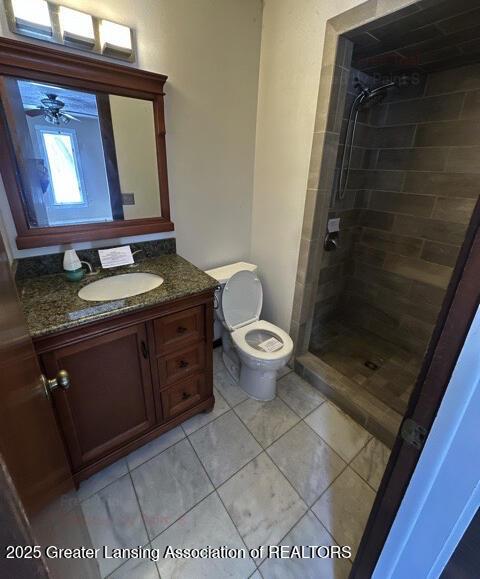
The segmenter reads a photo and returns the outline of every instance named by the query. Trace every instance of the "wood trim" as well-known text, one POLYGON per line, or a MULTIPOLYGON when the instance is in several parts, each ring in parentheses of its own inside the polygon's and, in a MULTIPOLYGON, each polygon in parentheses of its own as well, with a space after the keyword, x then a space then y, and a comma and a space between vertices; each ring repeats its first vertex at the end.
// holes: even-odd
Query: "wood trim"
POLYGON ((174 226, 170 219, 170 209, 166 152, 163 90, 166 76, 62 51, 0 37, 0 75, 14 76, 32 80, 55 83, 70 87, 151 100, 153 105, 160 193, 161 217, 115 221, 106 223, 39 228, 31 228, 25 216, 21 183, 15 157, 11 145, 4 113, 0 119, 0 167, 17 233, 17 248, 22 249, 68 243, 172 231, 174 226))
MULTIPOLYGON (((480 302, 480 198, 478 199, 444 301, 436 326, 405 415, 430 431, 464 343, 467 334, 480 302)), ((349 577, 357 579, 369 579, 372 575, 420 456, 420 452, 403 441, 401 437, 397 436, 388 464, 373 506, 349 577)))
POLYGON ((110 196, 110 201, 112 212, 112 217, 114 221, 124 219, 123 205, 120 180, 115 145, 113 125, 110 102, 108 94, 102 93, 96 93, 96 99, 99 123, 105 162, 105 166, 110 196))

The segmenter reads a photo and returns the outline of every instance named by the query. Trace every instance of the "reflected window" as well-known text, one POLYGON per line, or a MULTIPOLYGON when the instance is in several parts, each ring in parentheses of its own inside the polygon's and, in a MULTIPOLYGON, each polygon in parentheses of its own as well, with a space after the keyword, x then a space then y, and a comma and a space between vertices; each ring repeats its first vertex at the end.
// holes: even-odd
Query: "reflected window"
POLYGON ((43 128, 38 128, 47 163, 51 181, 51 189, 54 205, 63 205, 84 204, 85 202, 80 171, 80 161, 78 155, 78 149, 76 145, 76 138, 75 131, 71 130, 51 130, 43 128))

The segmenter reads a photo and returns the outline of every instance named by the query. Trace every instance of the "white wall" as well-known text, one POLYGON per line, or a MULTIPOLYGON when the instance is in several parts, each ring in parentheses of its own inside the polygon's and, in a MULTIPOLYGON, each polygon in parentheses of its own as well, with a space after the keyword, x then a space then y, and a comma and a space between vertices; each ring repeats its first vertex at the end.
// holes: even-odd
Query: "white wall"
MULTIPOLYGON (((170 191, 179 253, 200 267, 207 267, 249 257, 255 129, 261 26, 262 0, 103 0, 61 0, 63 4, 129 25, 136 30, 138 49, 138 67, 169 75, 166 87, 166 110, 167 150, 170 191)), ((59 247, 18 252, 15 247, 13 226, 10 213, 5 204, 4 192, 0 191, 0 205, 7 230, 7 241, 14 256, 20 256, 59 251, 59 247)), ((10 36, 2 20, 0 34, 10 36)))
POLYGON ((124 219, 130 219, 152 217, 157 217, 161 216, 159 179, 158 175, 153 104, 149 101, 116 95, 109 96, 116 155, 121 190, 122 194, 133 193, 135 204, 123 206, 124 219))
POLYGON ((264 291, 264 317, 288 330, 290 325, 308 172, 321 65, 326 20, 360 3, 360 0, 264 0, 256 138, 256 148, 252 221, 251 260, 259 265, 264 291))

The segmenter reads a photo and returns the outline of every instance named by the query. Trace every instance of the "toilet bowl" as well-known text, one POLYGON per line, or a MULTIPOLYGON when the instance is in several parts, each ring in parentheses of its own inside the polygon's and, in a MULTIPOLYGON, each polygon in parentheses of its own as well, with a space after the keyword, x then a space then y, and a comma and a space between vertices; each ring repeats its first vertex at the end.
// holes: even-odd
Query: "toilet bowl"
POLYGON ((271 323, 259 319, 263 301, 263 290, 254 265, 241 263, 215 269, 206 272, 218 280, 222 286, 217 296, 218 303, 216 313, 224 328, 222 335, 223 356, 226 367, 242 388, 249 396, 257 400, 264 401, 273 399, 276 394, 276 380, 278 370, 285 366, 293 353, 293 343, 290 337, 285 331, 271 323))

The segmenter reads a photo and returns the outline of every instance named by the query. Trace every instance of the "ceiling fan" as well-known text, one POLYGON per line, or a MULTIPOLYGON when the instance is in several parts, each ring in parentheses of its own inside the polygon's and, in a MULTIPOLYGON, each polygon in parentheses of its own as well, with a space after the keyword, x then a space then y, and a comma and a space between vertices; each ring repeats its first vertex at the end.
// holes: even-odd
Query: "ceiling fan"
POLYGON ((41 99, 42 105, 26 110, 26 115, 32 117, 43 115, 44 119, 48 122, 55 125, 67 124, 72 120, 79 122, 81 121, 74 116, 61 110, 66 106, 64 102, 58 99, 57 95, 53 93, 46 93, 46 98, 41 99))

